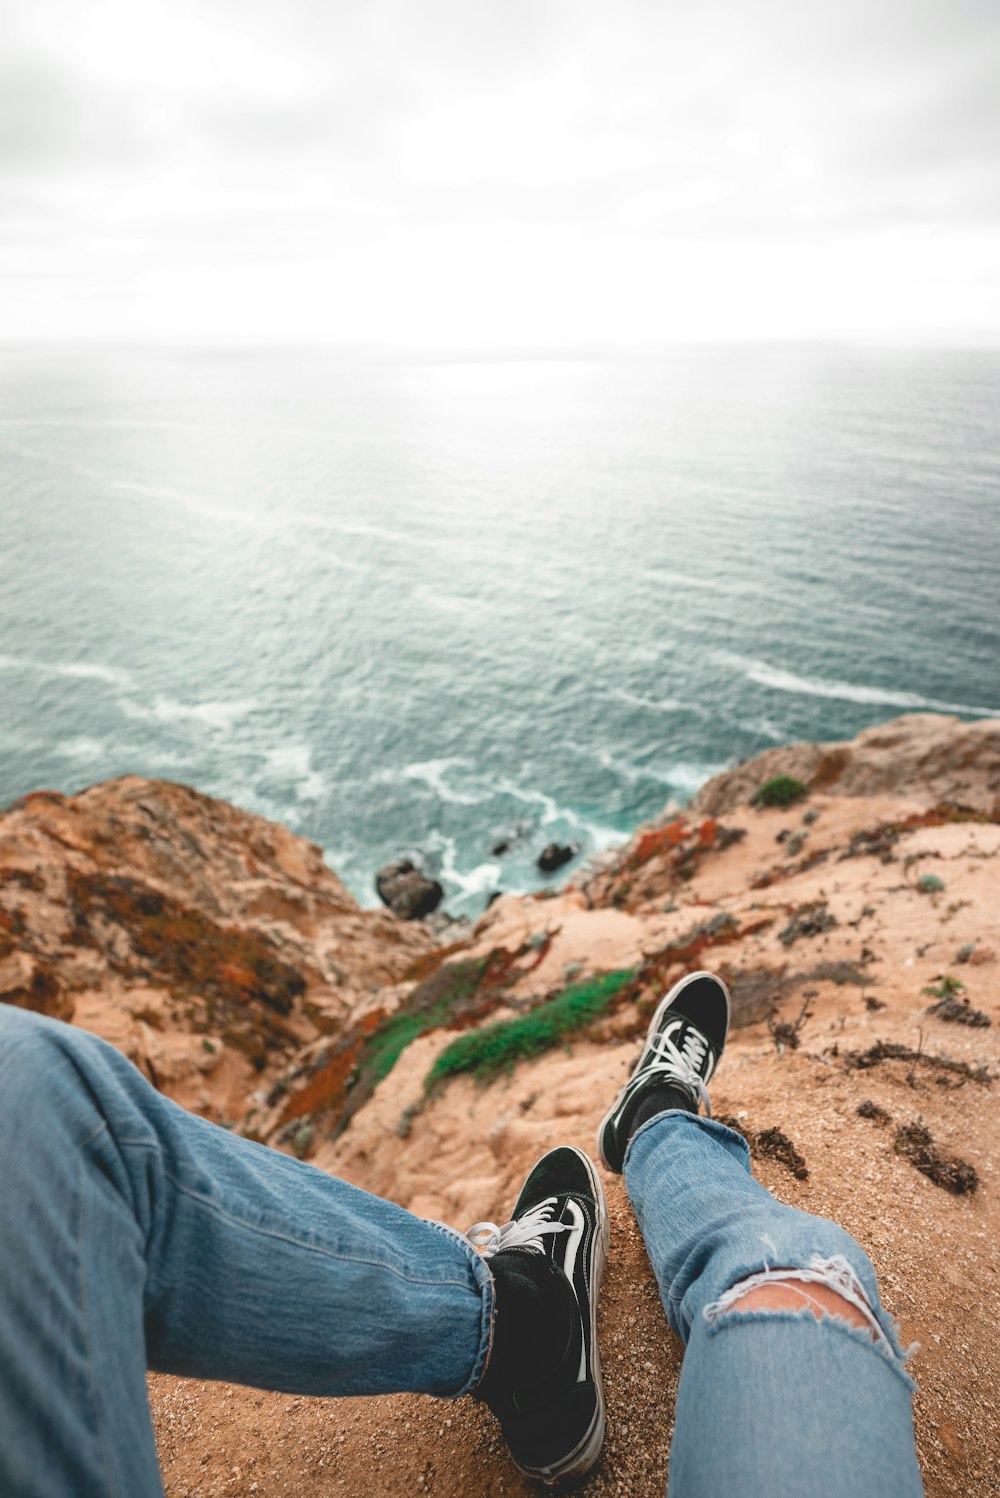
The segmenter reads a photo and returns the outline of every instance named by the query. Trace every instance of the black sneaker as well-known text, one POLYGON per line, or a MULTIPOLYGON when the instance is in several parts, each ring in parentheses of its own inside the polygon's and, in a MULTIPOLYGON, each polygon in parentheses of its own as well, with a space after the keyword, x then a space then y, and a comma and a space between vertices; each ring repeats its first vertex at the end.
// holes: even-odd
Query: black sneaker
POLYGON ((609 1170, 620 1173, 638 1103, 652 1088, 668 1086, 688 1098, 695 1113, 703 1100, 708 1116, 712 1116, 706 1085, 716 1069, 726 1041, 730 1014, 730 998, 724 982, 708 972, 700 971, 683 977, 660 1002, 650 1023, 643 1052, 631 1076, 597 1130, 597 1145, 600 1157, 609 1170))
MULTIPOLYGON (((500 1303, 512 1277, 529 1283, 529 1293, 541 1292, 552 1329, 528 1358, 512 1358, 509 1341, 503 1354, 496 1330, 490 1364, 477 1392, 498 1417, 511 1455, 522 1474, 547 1484, 586 1473, 599 1459, 605 1432, 605 1397, 596 1336, 597 1299, 609 1244, 609 1219, 603 1190, 591 1160, 576 1147, 561 1146, 545 1154, 529 1173, 507 1225, 479 1223, 466 1235, 492 1264, 500 1303), (524 1376, 511 1376, 510 1368, 519 1368, 524 1376)), ((506 1324, 507 1336, 520 1335, 521 1328, 506 1324)))

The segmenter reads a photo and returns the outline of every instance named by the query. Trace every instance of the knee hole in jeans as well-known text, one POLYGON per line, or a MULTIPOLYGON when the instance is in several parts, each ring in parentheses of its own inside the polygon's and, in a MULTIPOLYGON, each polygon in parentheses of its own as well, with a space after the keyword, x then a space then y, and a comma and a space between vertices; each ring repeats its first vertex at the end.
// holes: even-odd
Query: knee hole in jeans
POLYGON ((856 1272, 842 1256, 825 1259, 814 1255, 806 1267, 765 1268, 740 1279, 717 1300, 705 1307, 704 1316, 711 1325, 728 1313, 749 1315, 770 1311, 800 1311, 804 1314, 811 1312, 817 1321, 826 1317, 843 1320, 848 1326, 868 1334, 872 1342, 895 1357, 896 1351, 870 1304, 856 1272))

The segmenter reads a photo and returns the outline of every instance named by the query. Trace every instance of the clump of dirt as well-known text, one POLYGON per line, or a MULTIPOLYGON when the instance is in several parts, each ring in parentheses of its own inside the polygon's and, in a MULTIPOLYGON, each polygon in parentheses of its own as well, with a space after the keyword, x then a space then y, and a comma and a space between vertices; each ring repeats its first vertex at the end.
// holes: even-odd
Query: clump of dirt
POLYGON ((888 1111, 872 1100, 867 1099, 858 1105, 856 1112, 859 1116, 870 1120, 878 1125, 883 1126, 891 1122, 891 1116, 888 1111))
POLYGON ((849 1070, 867 1070, 889 1061, 898 1060, 912 1062, 914 1071, 918 1064, 922 1064, 939 1073, 959 1076, 963 1081, 970 1080, 986 1085, 991 1085, 993 1079, 986 1065, 980 1062, 974 1064, 924 1052, 904 1044, 879 1040, 864 1052, 848 1051, 843 1053, 844 1066, 849 1070))
POLYGON ((872 984, 872 980, 857 963, 845 960, 817 964, 807 972, 801 975, 801 981, 824 982, 832 982, 838 986, 853 985, 864 988, 872 984))
POLYGON ((789 923, 779 935, 779 939, 784 946, 789 946, 799 939, 819 935, 830 929, 837 924, 836 919, 828 909, 825 901, 816 901, 802 907, 794 913, 789 923))
POLYGON ((759 1131, 731 1116, 721 1115, 715 1120, 731 1128, 746 1139, 755 1158, 770 1159, 783 1166, 798 1180, 808 1180, 809 1171, 805 1160, 792 1141, 782 1130, 775 1126, 759 1131))
POLYGON ((738 923, 731 913, 722 911, 691 929, 676 945, 681 948, 691 948, 718 941, 726 937, 736 937, 739 933, 738 923))
POLYGON ((983 1011, 972 1008, 968 997, 957 998, 947 994, 928 1008, 927 1012, 943 1020, 978 1028, 989 1027, 992 1023, 990 1017, 983 1011))
POLYGON ((957 1195, 975 1193, 979 1184, 978 1174, 973 1166, 956 1155, 942 1149, 935 1144, 929 1131, 919 1118, 911 1123, 897 1126, 893 1148, 935 1184, 957 1195))
POLYGON ((761 1131, 756 1137, 757 1152, 764 1158, 772 1159, 786 1167, 797 1180, 808 1180, 809 1172, 804 1157, 799 1153, 790 1139, 777 1126, 761 1131))

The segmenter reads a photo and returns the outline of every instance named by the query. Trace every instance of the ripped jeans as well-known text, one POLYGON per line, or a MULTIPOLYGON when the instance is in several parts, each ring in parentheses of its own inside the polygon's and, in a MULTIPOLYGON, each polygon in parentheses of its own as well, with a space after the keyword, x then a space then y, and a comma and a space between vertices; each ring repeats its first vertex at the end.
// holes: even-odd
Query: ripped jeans
MULTIPOLYGON (((22 1498, 157 1498, 162 1494, 145 1386, 146 1367, 312 1395, 410 1391, 454 1397, 474 1389, 486 1365, 495 1303, 489 1268, 460 1234, 194 1116, 161 1096, 119 1052, 82 1030, 0 1005, 0 1493, 22 1498)), ((914 1454, 910 1392, 891 1327, 879 1309, 873 1269, 852 1238, 830 1223, 779 1205, 751 1178, 745 1142, 723 1126, 671 1111, 639 1129, 626 1156, 625 1177, 672 1325, 687 1343, 672 1447, 669 1493, 676 1498, 837 1498, 875 1491, 879 1498, 914 1498, 922 1492, 914 1454), (837 1287, 849 1287, 851 1266, 885 1333, 881 1341, 811 1314, 742 1312, 725 1304, 733 1284, 768 1267, 808 1266, 815 1259, 837 1266, 837 1287)))
POLYGON ((627 1188, 656 1277, 669 1323, 685 1344, 670 1457, 669 1498, 852 1498, 867 1492, 882 1498, 919 1498, 923 1490, 916 1459, 911 1406, 913 1389, 893 1325, 880 1305, 874 1269, 859 1245, 835 1223, 780 1204, 752 1176, 746 1140, 722 1124, 672 1110, 647 1121, 632 1138, 623 1164, 627 1188), (801 1310, 740 1310, 739 1295, 763 1283, 771 1270, 791 1271, 773 1278, 826 1284, 864 1312, 868 1332, 825 1314, 817 1320, 805 1299, 801 1310))

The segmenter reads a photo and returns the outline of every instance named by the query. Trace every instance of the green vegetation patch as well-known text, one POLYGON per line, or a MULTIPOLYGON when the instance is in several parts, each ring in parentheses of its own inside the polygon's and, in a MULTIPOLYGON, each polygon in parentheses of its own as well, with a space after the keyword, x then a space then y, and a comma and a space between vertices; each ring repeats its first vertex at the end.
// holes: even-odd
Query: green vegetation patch
POLYGON ((389 1015, 374 1009, 342 1033, 311 1061, 308 1069, 272 1089, 272 1102, 285 1097, 281 1118, 283 1136, 299 1150, 296 1119, 310 1119, 315 1127, 303 1149, 311 1150, 323 1129, 335 1138, 371 1096, 379 1082, 388 1075, 407 1046, 423 1034, 440 1027, 465 1028, 488 1014, 500 1004, 513 977, 512 966, 517 955, 498 948, 485 957, 446 963, 417 985, 399 1010, 389 1015))
POLYGON ((772 807, 785 808, 809 796, 808 787, 794 777, 783 775, 774 778, 760 786, 751 799, 752 804, 759 807, 772 807))
POLYGON ((415 1039, 430 1030, 461 1022, 462 1014, 476 994, 490 964, 489 958, 446 964, 414 992, 405 1008, 388 1019, 369 1040, 362 1066, 370 1080, 372 1089, 390 1072, 405 1048, 415 1039))
POLYGON ((567 987, 555 998, 512 1020, 496 1022, 482 1029, 459 1036, 437 1057, 425 1082, 427 1090, 457 1074, 468 1073, 481 1080, 513 1067, 516 1062, 530 1058, 554 1047, 570 1035, 586 1027, 607 1011, 614 1000, 633 979, 633 970, 619 970, 567 987))

